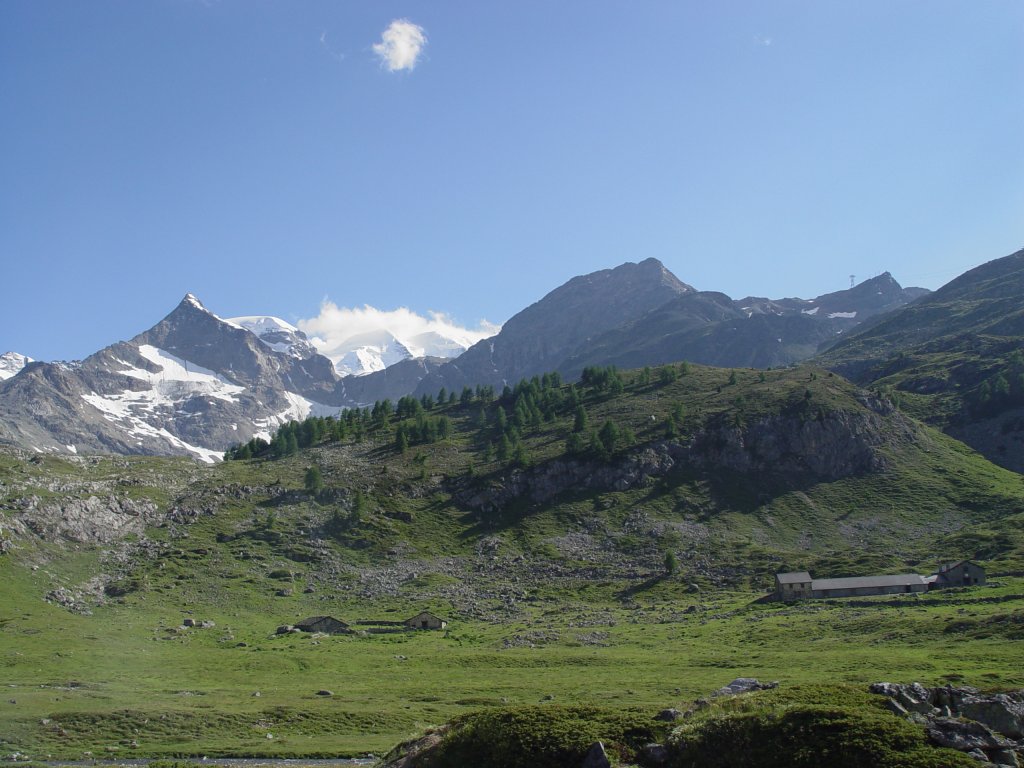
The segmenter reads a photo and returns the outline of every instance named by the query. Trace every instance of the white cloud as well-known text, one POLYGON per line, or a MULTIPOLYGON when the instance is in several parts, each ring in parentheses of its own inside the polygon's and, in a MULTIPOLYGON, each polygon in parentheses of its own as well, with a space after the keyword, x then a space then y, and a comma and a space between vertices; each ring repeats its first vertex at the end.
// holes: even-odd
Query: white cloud
POLYGON ((423 49, 428 42, 423 28, 405 19, 393 20, 383 33, 381 41, 373 45, 373 51, 380 57, 382 65, 390 71, 412 70, 415 66, 423 49))
POLYGON ((381 310, 368 305, 353 308, 341 307, 326 299, 320 307, 320 313, 315 317, 298 321, 297 326, 307 334, 320 352, 336 362, 354 348, 366 343, 366 336, 385 331, 409 347, 414 354, 430 353, 437 340, 427 338, 423 334, 432 334, 454 342, 459 346, 465 348, 498 332, 501 327, 482 319, 475 329, 460 326, 444 313, 431 311, 426 318, 404 307, 391 310, 381 310))

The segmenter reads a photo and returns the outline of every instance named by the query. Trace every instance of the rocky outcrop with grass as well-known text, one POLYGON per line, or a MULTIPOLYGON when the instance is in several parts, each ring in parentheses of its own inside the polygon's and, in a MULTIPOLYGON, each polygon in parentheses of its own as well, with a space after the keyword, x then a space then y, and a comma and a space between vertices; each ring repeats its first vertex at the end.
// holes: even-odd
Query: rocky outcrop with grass
POLYGON ((690 437, 657 441, 634 448, 608 460, 566 456, 526 468, 515 468, 486 484, 474 478, 458 478, 451 483, 454 497, 464 506, 484 513, 500 509, 521 498, 532 504, 544 504, 569 491, 622 491, 637 488, 680 469, 706 474, 726 472, 749 476, 753 481, 764 475, 799 488, 804 482, 827 482, 886 470, 885 449, 925 439, 914 423, 892 408, 891 403, 864 395, 855 409, 830 409, 799 405, 779 413, 762 414, 745 421, 732 414, 722 414, 710 419, 690 437))
POLYGON ((1024 690, 985 694, 970 686, 945 686, 928 688, 918 683, 908 684, 877 683, 871 686, 871 692, 888 697, 886 706, 894 713, 911 721, 925 726, 929 740, 934 744, 967 753, 976 760, 1007 766, 1018 766, 1020 758, 1024 758, 1024 690))
POLYGON ((706 697, 694 701, 683 711, 670 708, 656 714, 583 707, 537 706, 488 710, 463 716, 395 748, 381 763, 382 768, 452 768, 474 764, 502 768, 638 765, 650 768, 837 768, 965 768, 982 762, 1017 767, 1023 746, 1011 736, 1020 733, 1020 693, 983 695, 971 688, 925 688, 919 685, 875 684, 870 690, 843 685, 779 687, 776 683, 763 684, 752 678, 739 678, 706 697))

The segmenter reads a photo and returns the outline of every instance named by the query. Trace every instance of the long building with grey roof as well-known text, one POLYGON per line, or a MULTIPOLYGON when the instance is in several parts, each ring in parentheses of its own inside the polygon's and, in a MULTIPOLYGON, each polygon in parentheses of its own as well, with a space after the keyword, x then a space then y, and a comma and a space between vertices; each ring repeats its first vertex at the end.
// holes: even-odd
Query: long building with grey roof
POLYGON ((807 571, 802 572, 782 573, 776 575, 775 597, 780 600, 787 601, 812 598, 835 598, 915 593, 926 592, 929 588, 929 583, 926 578, 918 574, 906 574, 837 578, 813 579, 807 571))

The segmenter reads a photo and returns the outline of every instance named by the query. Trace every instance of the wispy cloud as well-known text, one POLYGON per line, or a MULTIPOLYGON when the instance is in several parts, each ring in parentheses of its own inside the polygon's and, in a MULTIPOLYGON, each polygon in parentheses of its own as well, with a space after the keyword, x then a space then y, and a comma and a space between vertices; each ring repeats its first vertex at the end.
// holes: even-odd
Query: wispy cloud
POLYGON ((431 340, 424 335, 433 334, 455 342, 460 346, 467 347, 498 332, 501 327, 482 319, 474 329, 461 326, 444 313, 432 311, 426 317, 404 307, 385 311, 368 305, 361 307, 340 307, 328 299, 320 306, 320 313, 315 317, 298 321, 297 326, 308 335, 321 353, 336 361, 354 347, 364 343, 367 335, 385 331, 413 348, 414 354, 420 354, 416 347, 431 347, 431 340))
POLYGON ((379 57, 383 66, 390 71, 413 70, 427 42, 426 34, 422 27, 405 19, 397 19, 392 22, 383 33, 380 42, 373 45, 373 50, 379 57))
POLYGON ((328 41, 328 35, 325 29, 321 34, 319 41, 322 50, 332 58, 340 62, 344 60, 345 54, 335 50, 328 41))
POLYGON ((774 42, 772 37, 765 35, 759 34, 754 36, 754 40, 755 44, 765 47, 770 47, 774 42))

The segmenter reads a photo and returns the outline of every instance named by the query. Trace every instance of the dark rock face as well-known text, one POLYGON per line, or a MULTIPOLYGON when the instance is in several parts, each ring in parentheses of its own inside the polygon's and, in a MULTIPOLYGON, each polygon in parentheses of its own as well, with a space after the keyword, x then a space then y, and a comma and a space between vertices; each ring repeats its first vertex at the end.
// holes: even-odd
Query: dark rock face
POLYGON ((889 440, 910 439, 915 432, 909 422, 902 418, 890 418, 884 421, 880 414, 870 411, 857 412, 831 411, 822 416, 809 419, 793 416, 768 417, 742 427, 723 423, 707 428, 694 437, 689 448, 689 459, 699 467, 721 467, 739 472, 807 473, 819 479, 832 480, 882 469, 886 463, 877 448, 889 440))
POLYGON ((485 513, 501 509, 515 499, 524 497, 538 505, 572 489, 625 490, 638 487, 683 465, 711 472, 725 470, 755 476, 761 474, 784 480, 788 477, 828 481, 882 470, 886 467, 882 446, 916 439, 916 431, 911 422, 881 401, 864 400, 870 406, 855 412, 831 411, 819 419, 781 415, 762 419, 747 425, 713 424, 701 430, 686 442, 671 440, 645 445, 609 464, 583 459, 556 459, 526 470, 512 470, 496 483, 482 489, 462 479, 453 482, 452 491, 460 504, 485 513))

